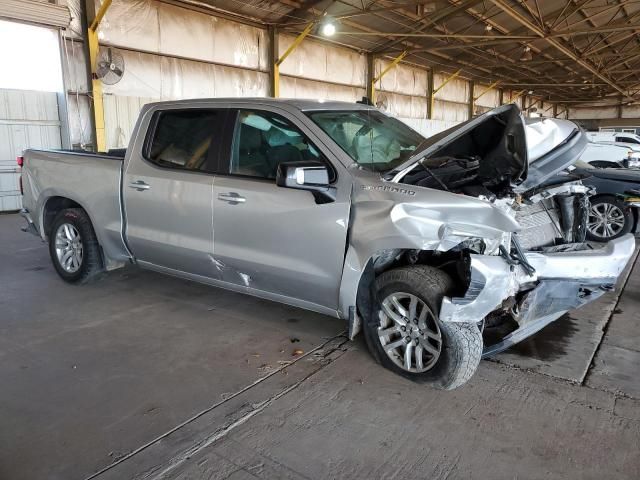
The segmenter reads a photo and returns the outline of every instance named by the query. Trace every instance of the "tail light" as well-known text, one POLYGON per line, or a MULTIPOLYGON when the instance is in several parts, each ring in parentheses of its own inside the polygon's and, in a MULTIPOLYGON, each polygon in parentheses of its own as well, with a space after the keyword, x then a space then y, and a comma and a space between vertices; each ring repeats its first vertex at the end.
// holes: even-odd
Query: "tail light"
POLYGON ((17 158, 17 162, 18 166, 22 167, 24 163, 24 157, 22 156, 18 156, 17 158))

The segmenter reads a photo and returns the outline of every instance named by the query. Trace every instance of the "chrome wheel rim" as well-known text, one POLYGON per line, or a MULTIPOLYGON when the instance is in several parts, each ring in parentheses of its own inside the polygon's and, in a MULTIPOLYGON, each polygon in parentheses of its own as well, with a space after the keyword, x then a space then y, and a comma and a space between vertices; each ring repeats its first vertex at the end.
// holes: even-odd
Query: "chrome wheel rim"
POLYGON ((63 270, 68 273, 74 273, 78 271, 82 265, 83 253, 81 237, 76 227, 68 223, 64 223, 59 226, 55 235, 55 248, 58 261, 63 270))
POLYGON ((413 373, 420 373, 430 370, 437 362, 442 349, 442 335, 436 317, 426 303, 411 293, 397 292, 387 296, 382 302, 379 316, 378 337, 383 349, 389 358, 396 365, 405 371, 413 373))
POLYGON ((590 233, 599 237, 605 238, 609 238, 614 236, 621 232, 625 224, 625 219, 624 212, 616 205, 608 203, 602 203, 591 206, 587 224, 587 228, 590 233))

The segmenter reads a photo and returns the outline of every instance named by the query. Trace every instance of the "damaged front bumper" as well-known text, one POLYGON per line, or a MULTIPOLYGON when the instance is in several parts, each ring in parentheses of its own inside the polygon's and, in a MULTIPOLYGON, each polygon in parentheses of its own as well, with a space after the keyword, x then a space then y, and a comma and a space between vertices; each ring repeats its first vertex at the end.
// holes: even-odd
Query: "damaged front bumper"
POLYGON ((507 308, 519 327, 496 344, 486 347, 483 356, 488 357, 504 350, 535 333, 570 310, 579 307, 596 299, 606 291, 611 290, 635 251, 635 240, 632 234, 628 234, 597 249, 548 253, 525 252, 526 261, 536 270, 531 276, 519 265, 510 265, 501 256, 471 255, 471 281, 465 296, 460 298, 445 297, 441 306, 440 319, 446 322, 479 322, 492 312, 507 308))

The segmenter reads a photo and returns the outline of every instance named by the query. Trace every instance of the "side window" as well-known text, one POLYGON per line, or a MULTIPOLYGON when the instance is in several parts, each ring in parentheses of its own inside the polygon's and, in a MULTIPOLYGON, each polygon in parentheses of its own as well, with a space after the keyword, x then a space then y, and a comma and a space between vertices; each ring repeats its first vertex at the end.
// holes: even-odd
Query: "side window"
POLYGON ((216 133, 221 131, 225 114, 225 110, 195 109, 186 110, 167 110, 156 113, 152 122, 155 127, 153 131, 153 137, 148 141, 145 158, 151 162, 162 167, 215 173, 216 167, 217 155, 221 139, 216 133))
MULTIPOLYGON (((288 120, 281 116, 270 112, 249 110, 240 110, 235 130, 231 161, 229 172, 234 174, 275 180, 278 165, 283 162, 310 160, 320 161, 327 164, 331 172, 334 172, 329 163, 322 154, 301 131, 288 120)), ((332 181, 335 174, 331 173, 332 181)))

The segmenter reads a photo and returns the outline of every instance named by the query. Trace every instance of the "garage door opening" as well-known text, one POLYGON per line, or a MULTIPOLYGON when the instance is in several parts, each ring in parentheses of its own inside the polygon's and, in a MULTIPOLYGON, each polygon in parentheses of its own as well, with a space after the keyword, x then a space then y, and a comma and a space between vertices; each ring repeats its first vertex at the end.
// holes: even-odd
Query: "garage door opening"
POLYGON ((63 90, 58 34, 56 30, 7 21, 0 21, 0 70, 0 212, 17 210, 21 208, 21 198, 19 186, 19 175, 16 159, 26 148, 61 148, 61 132, 58 104, 58 96, 63 90))
POLYGON ((6 46, 0 50, 0 89, 8 89, 31 90, 53 92, 62 92, 63 86, 58 36, 58 32, 51 29, 18 23, 0 20, 0 45, 6 46))

